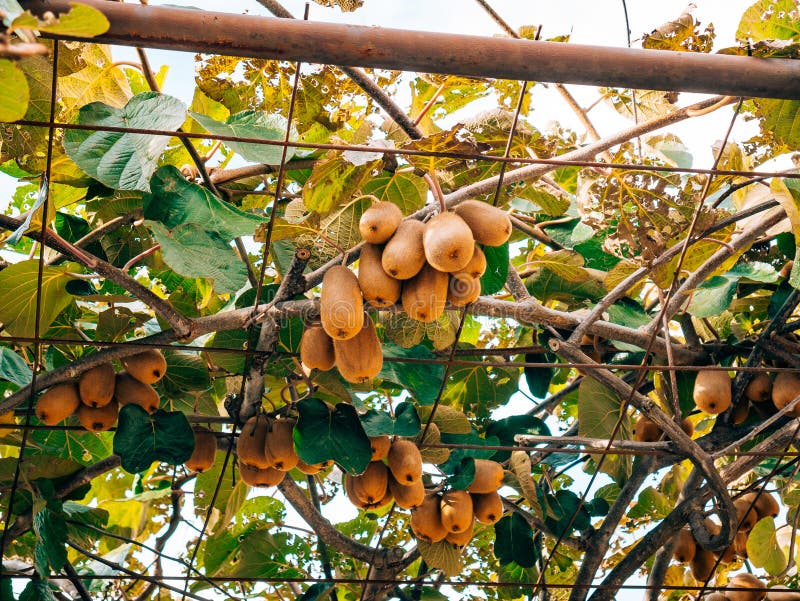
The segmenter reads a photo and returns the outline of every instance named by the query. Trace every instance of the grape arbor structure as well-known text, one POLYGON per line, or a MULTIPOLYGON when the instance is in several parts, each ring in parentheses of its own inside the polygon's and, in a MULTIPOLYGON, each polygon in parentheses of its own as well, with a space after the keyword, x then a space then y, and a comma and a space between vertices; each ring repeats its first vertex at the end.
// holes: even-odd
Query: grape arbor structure
MULTIPOLYGON (((270 0, 259 0, 271 18, 88 0, 0 1, 0 168, 11 185, 4 214, 0 284, 0 551, 1 599, 440 599, 459 595, 491 599, 797 599, 799 400, 800 179, 795 155, 800 145, 800 8, 794 0, 758 0, 741 15, 733 46, 720 47, 713 30, 687 12, 641 36, 641 48, 582 47, 475 0, 498 37, 476 37, 315 23, 270 0), (160 90, 171 74, 147 60, 150 48, 195 52, 196 84, 188 105, 160 90), (728 126, 708 133, 714 161, 702 167, 672 128, 687 121, 703 128, 722 113, 728 126), (537 126, 531 102, 549 93, 582 127, 537 126), (601 136, 594 117, 602 107, 631 120, 621 130, 601 136), (596 102, 584 108, 564 84, 596 85, 596 102), (120 45, 135 47, 137 60, 114 60, 120 45), (681 91, 713 95, 688 104, 681 91)), ((360 0, 315 0, 336 10, 358 11, 360 0)))

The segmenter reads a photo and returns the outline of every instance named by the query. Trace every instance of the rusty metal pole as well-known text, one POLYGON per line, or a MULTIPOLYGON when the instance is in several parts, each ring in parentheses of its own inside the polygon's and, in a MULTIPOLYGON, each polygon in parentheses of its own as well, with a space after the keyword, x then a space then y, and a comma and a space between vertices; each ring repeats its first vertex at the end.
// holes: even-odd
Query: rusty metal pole
MULTIPOLYGON (((738 96, 800 99, 800 61, 722 55, 634 49, 424 32, 304 21, 92 0, 80 0, 104 13, 112 25, 107 33, 91 40, 121 45, 259 58, 506 79, 720 94, 738 96)), ((20 3, 26 8, 40 14, 45 11, 59 13, 69 11, 69 0, 28 0, 20 3)))

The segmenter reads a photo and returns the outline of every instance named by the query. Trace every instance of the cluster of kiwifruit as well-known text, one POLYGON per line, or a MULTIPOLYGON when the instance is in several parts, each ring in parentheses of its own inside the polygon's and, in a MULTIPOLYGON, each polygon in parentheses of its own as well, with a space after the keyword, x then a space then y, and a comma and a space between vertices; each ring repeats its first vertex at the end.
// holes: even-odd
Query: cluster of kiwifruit
POLYGON ((74 413, 83 427, 88 431, 99 432, 110 429, 117 421, 119 407, 132 403, 137 404, 149 413, 153 413, 159 407, 160 397, 152 385, 165 375, 167 366, 165 358, 158 349, 150 349, 121 360, 125 369, 117 374, 111 362, 103 363, 82 373, 77 381, 63 382, 52 386, 39 397, 35 409, 36 416, 46 425, 56 425, 74 413))
POLYGON ((279 484, 287 472, 295 468, 305 474, 312 475, 331 465, 332 461, 311 465, 305 463, 298 456, 294 448, 293 433, 296 420, 290 418, 274 417, 259 414, 248 419, 243 426, 237 441, 237 451, 239 470, 242 481, 251 486, 268 487, 279 484))
MULTIPOLYGON (((763 403, 770 400, 777 410, 781 410, 800 395, 800 375, 790 372, 779 372, 773 380, 768 373, 762 372, 754 376, 746 386, 743 398, 734 406, 732 419, 735 425, 745 421, 749 413, 751 403, 763 403)), ((693 395, 696 406, 706 412, 712 414, 718 414, 727 410, 732 402, 731 379, 726 371, 700 371, 696 378, 693 395)), ((800 404, 786 413, 790 416, 800 417, 800 404)))
POLYGON ((398 438, 392 441, 388 436, 371 437, 372 455, 371 461, 364 473, 354 476, 345 473, 344 484, 346 493, 352 504, 362 509, 372 509, 384 506, 393 501, 398 507, 411 510, 411 530, 418 539, 428 542, 437 542, 445 540, 457 546, 465 546, 472 539, 475 520, 491 525, 499 520, 503 512, 503 501, 497 492, 503 481, 503 469, 499 463, 489 460, 475 459, 475 478, 467 490, 451 490, 441 493, 426 491, 423 481, 422 458, 417 446, 411 441, 398 438))
MULTIPOLYGON (((750 492, 740 496, 733 502, 737 512, 738 531, 732 544, 721 552, 715 553, 704 548, 698 544, 688 526, 679 531, 673 550, 673 558, 680 563, 689 563, 695 580, 703 582, 709 580, 716 565, 731 563, 736 557, 747 558, 747 540, 750 531, 760 519, 767 517, 776 517, 779 512, 779 505, 771 494, 764 492, 750 492)), ((712 535, 719 533, 721 527, 711 520, 706 518, 705 528, 712 535)), ((749 597, 728 597, 732 599, 749 599, 749 597)), ((728 595, 737 591, 729 591, 728 595)))
POLYGON ((507 241, 511 232, 510 218, 504 211, 486 203, 469 200, 460 204, 452 211, 441 212, 425 223, 412 219, 405 220, 398 206, 388 201, 377 201, 363 213, 358 226, 364 242, 361 251, 357 276, 344 265, 334 266, 327 271, 323 279, 320 306, 321 325, 314 324, 307 328, 301 341, 301 360, 308 369, 330 370, 335 365, 347 382, 362 383, 378 374, 382 366, 382 353, 373 322, 364 313, 364 302, 375 308, 393 307, 399 300, 409 317, 422 322, 433 322, 441 316, 448 302, 454 306, 463 306, 478 299, 481 288, 480 279, 487 267, 486 257, 478 244, 497 247, 507 241))

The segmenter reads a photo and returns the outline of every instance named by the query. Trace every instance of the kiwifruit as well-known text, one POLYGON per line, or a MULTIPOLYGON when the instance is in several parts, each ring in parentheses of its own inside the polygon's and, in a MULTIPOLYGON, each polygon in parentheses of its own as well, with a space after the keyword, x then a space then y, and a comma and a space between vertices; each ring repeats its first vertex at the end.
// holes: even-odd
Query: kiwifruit
POLYGON ((709 414, 719 414, 727 410, 731 404, 731 379, 727 372, 714 370, 708 370, 704 371, 698 371, 693 390, 693 398, 697 407, 709 414))
POLYGON ((427 262, 437 270, 449 273, 463 270, 474 254, 475 243, 472 232, 466 222, 454 212, 444 212, 436 215, 427 222, 423 238, 423 245, 427 262))
POLYGON ((713 573, 717 560, 715 554, 700 546, 697 545, 695 554, 690 563, 692 574, 696 581, 700 582, 704 582, 708 581, 713 573))
POLYGON ((424 541, 434 543, 442 540, 447 536, 448 530, 442 525, 440 510, 440 496, 436 494, 428 494, 419 506, 411 510, 411 515, 410 524, 412 531, 417 538, 424 541))
POLYGON ((682 420, 679 425, 682 430, 683 430, 685 434, 691 438, 694 432, 694 425, 691 420, 687 417, 682 420))
MULTIPOLYGON (((772 401, 775 407, 780 410, 793 401, 798 396, 800 396, 800 375, 788 372, 779 372, 773 383, 771 394, 772 401)), ((793 416, 800 416, 800 407, 796 406, 786 414, 793 416)))
POLYGON ((475 519, 471 518, 468 526, 459 532, 449 532, 445 538, 449 542, 455 546, 462 547, 466 546, 472 540, 474 533, 474 525, 475 519))
POLYGON ((475 476, 473 481, 468 488, 468 492, 484 494, 495 492, 499 489, 502 484, 504 472, 502 466, 498 463, 494 461, 485 459, 474 459, 475 469, 475 476))
POLYGON ((343 480, 343 484, 346 495, 352 504, 362 509, 367 509, 367 504, 359 498, 355 488, 354 482, 355 476, 348 473, 344 473, 343 480))
POLYGON ((739 531, 735 536, 733 545, 734 549, 736 555, 742 558, 747 558, 748 554, 746 545, 748 537, 748 533, 743 531, 739 531))
POLYGON ((476 520, 482 523, 489 524, 493 524, 500 520, 504 509, 502 499, 497 492, 492 492, 488 493, 471 493, 473 504, 473 510, 476 520))
POLYGON ((649 419, 646 415, 641 414, 634 425, 634 434, 635 440, 643 442, 655 442, 659 440, 662 434, 662 430, 656 423, 649 419))
POLYGON ((734 561, 736 557, 735 548, 733 544, 732 544, 727 547, 721 552, 714 553, 720 564, 728 564, 734 561))
POLYGON ((371 461, 380 461, 386 458, 391 444, 391 439, 386 435, 382 435, 380 436, 370 437, 370 443, 372 452, 371 461))
POLYGON ((722 593, 718 592, 713 592, 703 597, 703 601, 728 601, 728 597, 722 593))
POLYGON ((394 499, 391 489, 390 491, 388 486, 386 492, 383 498, 376 503, 373 508, 377 508, 385 506, 392 502, 394 499))
POLYGON ((746 399, 742 399, 734 405, 731 415, 731 420, 734 425, 739 425, 745 422, 748 417, 750 409, 750 402, 746 399))
POLYGON ((404 439, 395 439, 391 445, 387 457, 388 466, 397 482, 406 486, 420 480, 422 473, 422 458, 419 450, 415 443, 404 439))
POLYGON ((282 481, 287 473, 270 467, 262 469, 239 461, 239 472, 241 480, 250 486, 269 487, 278 485, 282 481))
POLYGON ((771 587, 766 598, 769 601, 800 601, 800 592, 796 589, 791 589, 783 585, 776 585, 771 587))
POLYGON ((322 470, 330 466, 333 463, 330 461, 314 464, 308 464, 304 462, 298 458, 298 462, 296 466, 297 469, 304 474, 309 475, 314 475, 318 473, 322 470))
POLYGON ((295 424, 295 420, 291 419, 277 419, 270 422, 267 433, 265 437, 266 453, 272 463, 271 467, 283 471, 288 471, 294 468, 297 464, 299 459, 294 449, 293 434, 295 424))
POLYGON ((301 361, 308 369, 318 369, 324 371, 330 370, 335 364, 333 345, 333 341, 330 337, 320 325, 311 325, 304 330, 300 342, 300 355, 301 361))
POLYGON ((412 483, 405 485, 400 484, 394 477, 390 470, 389 475, 388 486, 398 506, 404 509, 412 509, 420 505, 423 501, 425 497, 425 489, 423 481, 421 478, 412 483))
POLYGON ((360 255, 358 271, 358 280, 364 299, 369 305, 380 308, 392 306, 399 300, 401 292, 401 282, 385 272, 382 265, 382 248, 373 244, 363 244, 360 255))
POLYGON ((352 383, 363 383, 372 379, 381 371, 383 364, 382 348, 372 319, 368 317, 363 322, 361 330, 353 337, 347 340, 334 340, 333 343, 336 366, 344 379, 352 383))
POLYGON ((160 399, 157 391, 149 384, 141 381, 127 372, 121 372, 116 375, 114 396, 121 407, 128 404, 134 403, 140 406, 146 411, 151 414, 159 408, 160 399))
POLYGON ((465 272, 458 272, 451 274, 448 287, 447 300, 452 306, 459 307, 465 306, 477 300, 480 295, 481 289, 481 279, 473 278, 465 272))
POLYGON ((160 380, 165 375, 167 368, 166 360, 160 350, 156 349, 149 349, 142 352, 122 359, 125 370, 132 376, 141 382, 148 384, 152 384, 160 380))
POLYGON ((364 321, 363 299, 357 278, 353 272, 343 265, 336 265, 327 270, 323 278, 320 300, 320 310, 321 324, 327 334, 334 340, 347 340, 357 335, 362 328, 364 321))
POLYGON ((369 463, 366 469, 362 474, 354 476, 352 479, 353 492, 359 500, 368 505, 372 505, 378 503, 385 497, 388 487, 388 471, 385 464, 381 461, 374 461, 369 463))
POLYGON ((243 426, 237 440, 237 455, 240 462, 259 469, 264 469, 272 467, 270 458, 267 456, 266 439, 268 431, 268 425, 267 418, 261 415, 257 415, 248 419, 243 426))
POLYGON ((52 386, 40 396, 37 402, 35 410, 36 415, 44 424, 52 426, 57 424, 76 411, 80 403, 78 387, 75 382, 64 382, 52 386))
POLYGON ((485 254, 480 247, 476 245, 471 259, 463 269, 462 272, 468 274, 470 277, 478 279, 485 273, 487 266, 487 262, 485 254))
POLYGON ((402 212, 398 206, 391 202, 385 201, 378 201, 368 208, 362 215, 359 222, 359 230, 364 241, 373 244, 381 244, 390 239, 397 229, 403 218, 402 212))
POLYGON ((746 501, 748 504, 752 504, 760 520, 765 517, 777 517, 779 513, 780 509, 778 504, 774 497, 769 492, 751 492, 743 495, 736 500, 746 501))
POLYGON ((733 501, 733 506, 736 507, 736 518, 739 525, 739 530, 743 532, 748 532, 752 530, 758 520, 758 513, 754 505, 747 499, 740 498, 733 501))
POLYGON ((766 583, 758 578, 747 572, 743 572, 735 575, 729 580, 728 587, 731 589, 754 589, 752 590, 725 590, 725 594, 729 601, 760 601, 767 598, 766 583))
POLYGON ((472 523, 473 517, 473 508, 472 499, 469 493, 464 490, 449 490, 442 495, 440 512, 443 526, 450 532, 462 532, 472 523))
POLYGON ((216 436, 212 431, 203 426, 197 425, 193 427, 195 445, 191 456, 184 464, 189 471, 201 473, 209 469, 214 463, 217 447, 216 436))
POLYGON ((118 416, 118 403, 112 400, 111 402, 99 407, 91 407, 81 403, 76 410, 76 415, 80 423, 86 430, 94 432, 100 432, 108 430, 116 423, 118 416))
POLYGON ((383 249, 381 260, 382 266, 385 272, 392 277, 399 280, 407 280, 415 276, 422 268, 426 262, 423 244, 423 235, 426 228, 425 224, 419 221, 411 219, 402 222, 395 233, 383 249))
POLYGON ((772 380, 768 373, 761 372, 751 379, 744 391, 746 398, 752 402, 765 402, 770 400, 772 388, 772 380))
POLYGON ((100 407, 110 403, 114 395, 115 381, 115 372, 112 363, 103 363, 81 374, 78 382, 80 399, 82 403, 90 407, 100 407))
POLYGON ((500 246, 509 239, 512 229, 510 218, 505 211, 481 201, 468 200, 458 204, 454 210, 468 225, 475 240, 480 243, 489 246, 500 246))
POLYGON ((403 309, 412 319, 427 323, 437 320, 444 312, 448 294, 449 275, 439 270, 426 263, 418 274, 404 284, 401 295, 403 309))
POLYGON ((676 536, 675 543, 673 549, 673 558, 680 563, 688 563, 694 558, 697 546, 697 544, 691 532, 690 528, 687 526, 681 529, 676 536))

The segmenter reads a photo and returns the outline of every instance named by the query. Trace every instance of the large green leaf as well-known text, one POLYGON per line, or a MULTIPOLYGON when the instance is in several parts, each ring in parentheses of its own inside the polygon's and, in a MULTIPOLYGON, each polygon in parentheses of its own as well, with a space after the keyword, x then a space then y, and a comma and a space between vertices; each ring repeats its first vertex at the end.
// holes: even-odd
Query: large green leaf
POLYGON ((444 368, 440 365, 428 363, 394 361, 390 359, 433 359, 434 355, 425 347, 419 345, 406 349, 388 342, 383 345, 384 362, 378 377, 401 386, 409 391, 420 404, 429 405, 435 401, 444 373, 444 368))
MULTIPOLYGON (((622 414, 623 406, 621 401, 615 392, 594 380, 590 378, 583 378, 579 388, 578 405, 579 435, 592 438, 609 439, 614 433, 617 422, 621 419, 621 423, 615 434, 615 439, 631 439, 629 420, 622 414)), ((632 460, 630 455, 607 455, 603 461, 602 471, 606 472, 618 481, 624 480, 630 473, 632 466, 632 460)))
POLYGON ((19 386, 25 386, 30 383, 32 375, 32 370, 24 360, 17 354, 7 347, 0 347, 0 378, 11 382, 19 386))
POLYGON ((472 413, 479 416, 487 416, 491 410, 507 402, 513 393, 517 391, 521 369, 482 365, 476 361, 476 365, 460 365, 450 369, 447 386, 442 397, 444 403, 461 409, 466 413, 472 413))
POLYGON ((34 512, 33 519, 33 528, 36 535, 35 564, 37 571, 41 577, 48 577, 50 567, 54 571, 60 571, 67 559, 66 538, 67 529, 63 514, 50 508, 48 505, 34 512))
POLYGON ((494 554, 502 565, 514 562, 523 567, 533 567, 536 563, 538 555, 533 539, 533 530, 525 519, 515 511, 499 520, 495 525, 496 540, 494 546, 494 554))
POLYGON ((12 22, 12 29, 28 28, 51 34, 86 38, 100 35, 106 32, 111 24, 101 11, 83 4, 73 3, 69 11, 52 20, 40 20, 29 12, 20 15, 12 22))
POLYGON ((483 247, 484 254, 486 258, 487 264, 486 270, 481 278, 481 294, 486 295, 494 294, 502 290, 508 277, 509 267, 509 247, 508 242, 496 247, 483 247))
POLYGON ((421 428, 420 419, 413 404, 407 401, 403 401, 394 408, 394 417, 387 412, 373 409, 360 416, 361 422, 368 437, 372 437, 384 435, 391 435, 407 437, 417 436, 421 428))
POLYGON ((216 234, 208 231, 201 225, 191 223, 179 225, 170 231, 157 221, 146 221, 146 225, 151 229, 155 238, 160 245, 163 259, 174 271, 183 276, 187 277, 212 279, 214 291, 220 294, 234 293, 244 287, 247 281, 247 269, 228 242, 216 234))
MULTIPOLYGON (((102 131, 66 130, 63 143, 66 153, 82 169, 108 187, 116 189, 150 191, 149 180, 156 168, 158 159, 169 142, 169 136, 102 131)), ((76 122, 81 125, 106 126, 174 131, 180 127, 186 117, 186 107, 182 102, 173 97, 154 92, 145 92, 132 97, 123 108, 119 109, 101 102, 94 102, 80 108, 76 122)))
POLYGON ((787 40, 800 38, 800 15, 798 15, 796 0, 758 0, 743 13, 735 36, 740 41, 787 40))
POLYGON ((57 601, 54 592, 58 588, 47 580, 35 579, 31 579, 20 594, 19 601, 57 601))
POLYGON ((246 213, 229 204, 222 201, 205 188, 186 180, 176 167, 169 165, 159 169, 150 180, 151 193, 143 196, 144 214, 146 219, 160 222, 169 230, 188 223, 201 225, 207 231, 216 233, 219 237, 228 240, 244 235, 253 235, 260 224, 268 222, 269 218, 246 213))
MULTIPOLYGON (((226 119, 224 123, 212 118, 193 111, 189 113, 191 117, 211 133, 218 135, 278 141, 282 142, 285 138, 287 126, 286 118, 278 114, 269 114, 262 111, 249 110, 232 115, 226 119)), ((278 145, 268 145, 262 144, 227 141, 224 143, 248 161, 273 165, 279 164, 282 156, 282 147, 278 145)), ((296 150, 292 148, 287 148, 286 161, 294 157, 296 150)), ((293 126, 288 140, 293 141, 297 140, 297 132, 293 126)))
MULTIPOLYGON (((6 332, 12 336, 33 337, 35 332, 39 262, 35 260, 28 260, 13 264, 0 271, 0 319, 6 332)), ((43 334, 61 311, 74 301, 67 291, 67 285, 73 278, 67 274, 68 265, 55 267, 44 267, 42 271, 40 314, 39 319, 39 335, 43 334)))
POLYGON ((425 204, 428 188, 423 178, 413 173, 400 171, 396 171, 392 173, 384 172, 377 177, 371 179, 362 186, 362 193, 371 194, 384 201, 389 201, 399 206, 403 213, 407 214, 419 209, 425 204))
POLYGON ((343 156, 332 153, 315 164, 312 172, 303 189, 303 199, 307 209, 321 214, 325 214, 349 200, 353 194, 357 192, 366 181, 372 170, 380 162, 376 160, 362 165, 355 165, 345 160, 343 156))
POLYGON ((309 398, 301 401, 297 404, 299 416, 294 432, 294 441, 297 454, 305 463, 314 464, 334 459, 345 471, 354 474, 360 474, 365 470, 371 459, 371 446, 354 406, 340 402, 333 409, 319 399, 309 398))
MULTIPOLYGON (((521 415, 515 415, 492 422, 487 426, 486 433, 487 436, 495 436, 500 440, 499 445, 510 446, 514 446, 518 444, 515 440, 515 436, 519 434, 526 434, 546 436, 550 436, 550 430, 546 424, 540 419, 532 415, 526 414, 521 415)), ((506 461, 510 456, 510 451, 498 451, 493 459, 500 462, 506 461)))
POLYGON ((129 404, 122 407, 119 414, 118 428, 115 434, 113 448, 115 453, 120 456, 122 468, 131 473, 137 473, 145 470, 155 461, 161 461, 174 465, 184 463, 191 455, 194 449, 194 436, 191 426, 182 412, 167 412, 159 409, 151 415, 136 404, 129 404))
POLYGON ((749 533, 746 544, 748 553, 748 558, 755 567, 763 567, 769 574, 774 576, 780 574, 786 567, 787 559, 778 542, 775 522, 772 517, 765 517, 758 522, 749 533))
MULTIPOLYGON (((791 150, 797 150, 800 146, 800 100, 762 99, 756 99, 757 114, 762 117, 762 128, 768 132, 778 143, 786 145, 791 150)), ((771 181, 780 180, 775 178, 771 181)))
POLYGON ((0 59, 0 80, 3 84, 0 88, 0 122, 12 122, 23 118, 27 111, 30 93, 27 81, 23 72, 17 65, 6 59, 0 59))
POLYGON ((86 466, 90 465, 109 456, 112 452, 111 437, 111 432, 94 433, 77 430, 35 430, 29 437, 29 446, 37 450, 46 456, 72 460, 86 466))
POLYGON ((420 555, 425 562, 431 567, 442 571, 442 573, 451 578, 460 574, 464 568, 464 563, 462 554, 459 548, 445 540, 434 543, 418 540, 417 545, 420 555))

